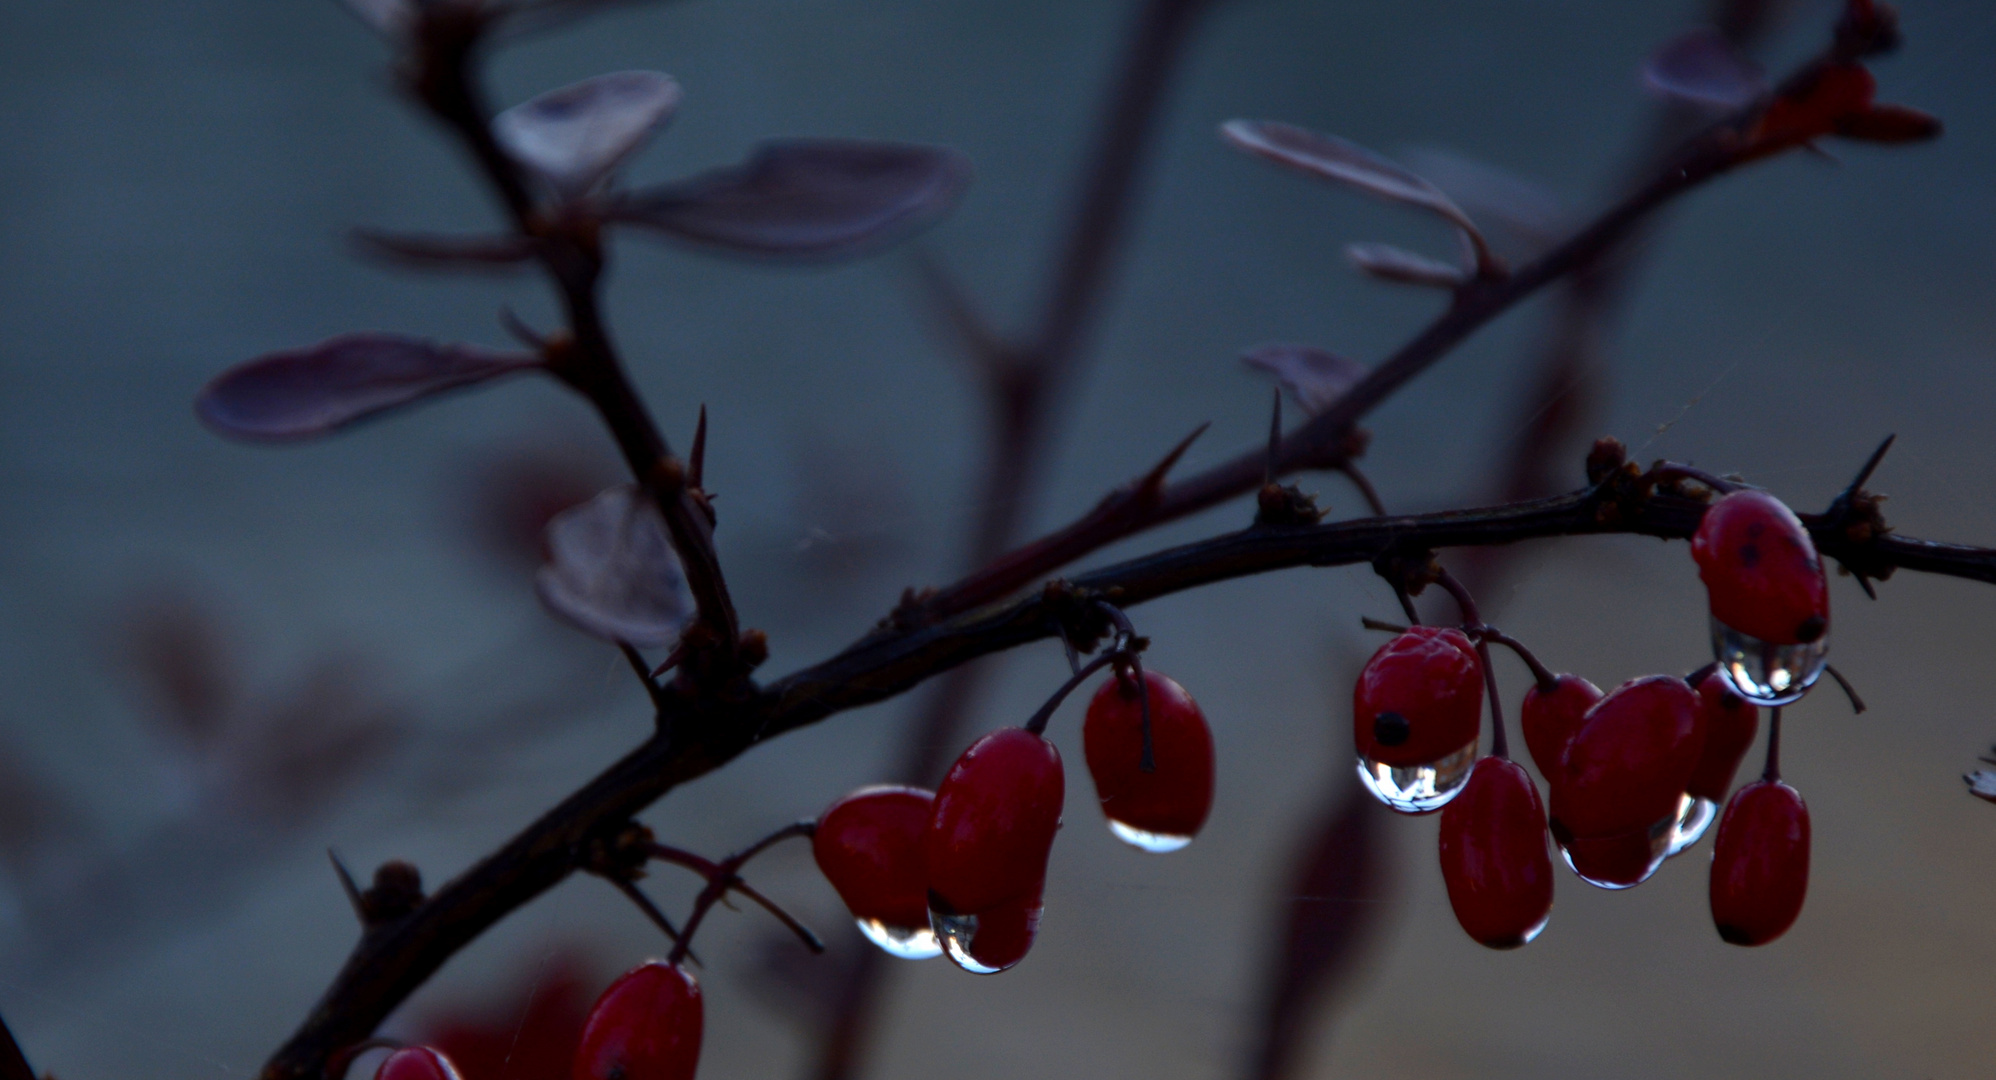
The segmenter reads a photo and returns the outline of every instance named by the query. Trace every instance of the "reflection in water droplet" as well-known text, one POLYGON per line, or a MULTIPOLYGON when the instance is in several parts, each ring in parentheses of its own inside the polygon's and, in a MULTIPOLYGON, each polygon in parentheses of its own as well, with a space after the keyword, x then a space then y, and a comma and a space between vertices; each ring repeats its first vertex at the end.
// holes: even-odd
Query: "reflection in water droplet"
POLYGON ((867 939, 891 955, 899 958, 917 960, 932 958, 942 954, 943 949, 932 929, 927 926, 917 928, 894 926, 877 919, 857 919, 858 928, 867 939))
POLYGON ((1678 819, 1674 816, 1661 820, 1652 827, 1604 837, 1576 838, 1555 822, 1551 831, 1568 867, 1583 880, 1598 887, 1611 890, 1626 889, 1642 883, 1652 876, 1668 855, 1678 819))
POLYGON ((1674 856, 1697 843, 1716 818, 1717 806, 1713 800, 1688 795, 1680 796, 1678 812, 1672 827, 1672 833, 1666 851, 1666 858, 1674 856))
POLYGON ((1827 633, 1813 642, 1793 645, 1774 645, 1744 634, 1713 618, 1711 624, 1715 657, 1728 682, 1739 694, 1755 704, 1769 707, 1783 705, 1799 700, 1821 675, 1826 664, 1829 641, 1827 633))
POLYGON ((1468 779, 1476 757, 1477 742, 1473 740, 1462 748, 1438 760, 1405 768, 1387 765, 1361 755, 1357 759, 1357 771, 1361 780, 1373 795, 1392 809, 1405 813, 1426 813, 1439 809, 1461 791, 1468 779))
POLYGON ((950 960, 964 970, 976 974, 993 974, 1014 967, 1022 960, 1033 943, 1043 909, 1037 899, 1029 902, 1017 902, 980 915, 948 914, 930 907, 931 926, 950 960))
POLYGON ((1188 845, 1194 837, 1151 832, 1142 830, 1111 818, 1106 820, 1110 830, 1119 840, 1148 853, 1166 853, 1180 850, 1188 845))

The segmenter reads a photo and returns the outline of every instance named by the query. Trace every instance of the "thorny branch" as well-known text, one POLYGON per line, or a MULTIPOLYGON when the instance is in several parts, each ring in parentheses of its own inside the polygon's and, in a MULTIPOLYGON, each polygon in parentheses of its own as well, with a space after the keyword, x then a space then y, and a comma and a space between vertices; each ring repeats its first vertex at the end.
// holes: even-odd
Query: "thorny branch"
MULTIPOLYGON (((1093 514, 1071 541, 1037 556, 999 560, 1003 571, 973 575, 927 603, 908 603, 871 634, 835 657, 760 689, 747 681, 735 616, 713 554, 710 511, 638 400, 618 362, 595 299, 603 259, 594 230, 581 222, 541 218, 522 178, 494 141, 468 69, 478 38, 475 13, 438 7, 455 15, 427 19, 409 78, 412 89, 465 141, 559 286, 569 312, 569 335, 548 345, 548 364, 597 405, 639 478, 659 499, 700 606, 706 656, 660 692, 658 733, 435 894, 376 914, 326 995, 262 1072, 266 1080, 319 1077, 336 1054, 363 1039, 453 954, 506 914, 588 865, 589 851, 674 787, 713 770, 759 742, 896 694, 973 659, 1066 632, 1079 639, 1100 636, 1100 615, 1087 601, 1105 598, 1125 607, 1207 584, 1296 566, 1335 566, 1413 558, 1440 548, 1492 546, 1548 537, 1610 533, 1685 539, 1704 513, 1701 497, 1614 461, 1588 489, 1553 498, 1440 514, 1370 518, 1327 525, 1260 525, 1097 570, 1002 605, 985 606, 1104 544, 1254 489, 1271 472, 1342 466, 1358 420, 1494 317, 1623 240, 1644 218, 1679 194, 1753 157, 1744 135, 1767 105, 1759 102, 1693 138, 1653 179, 1563 244, 1508 277, 1479 276, 1459 288, 1445 314, 1267 456, 1258 449, 1176 485, 1135 485, 1122 497, 1126 512, 1093 514), (715 693, 715 672, 730 677, 732 693, 715 693)), ((1864 581, 1904 568, 1996 583, 1996 551, 1890 535, 1871 496, 1855 490, 1840 497, 1828 513, 1803 518, 1821 551, 1864 581)), ((1870 44, 1841 33, 1831 53, 1796 76, 1800 80, 1870 44)))

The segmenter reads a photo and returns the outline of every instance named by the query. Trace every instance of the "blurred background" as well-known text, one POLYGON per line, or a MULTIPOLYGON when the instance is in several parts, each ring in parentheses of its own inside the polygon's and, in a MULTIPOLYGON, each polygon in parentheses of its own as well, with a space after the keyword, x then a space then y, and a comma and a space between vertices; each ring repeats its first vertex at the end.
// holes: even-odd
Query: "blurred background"
MULTIPOLYGON (((646 735, 647 705, 616 653, 547 616, 531 591, 541 521, 618 478, 612 452, 577 400, 533 380, 490 387, 313 446, 272 450, 223 443, 193 421, 192 395, 226 364, 365 327, 500 345, 500 304, 546 326, 551 310, 534 280, 412 277, 353 259, 348 228, 475 229, 496 219, 456 152, 393 94, 380 41, 327 0, 15 5, 0 51, 0 500, 0 1007, 37 1067, 62 1077, 251 1076, 326 986, 358 931, 325 857, 331 847, 359 871, 402 857, 441 883, 646 735)), ((1814 812, 1814 881, 1799 925, 1766 949, 1723 946, 1705 908, 1709 839, 1634 891, 1608 894, 1561 872, 1551 927, 1524 951, 1488 952, 1454 925, 1435 863, 1435 824, 1349 803, 1348 686, 1395 601, 1367 569, 1284 573, 1179 595, 1135 611, 1153 662, 1197 695, 1218 737, 1219 803, 1201 840, 1173 857, 1142 856, 1103 831, 1078 770, 1034 954, 1000 978, 895 962, 863 1075, 1254 1077, 1285 925, 1339 941, 1318 993, 1295 999, 1293 1053, 1269 1077, 1985 1076, 1996 939, 1996 810, 1965 796, 1958 776, 1996 736, 1986 587, 1902 574, 1870 600, 1837 580, 1835 660, 1872 706, 1856 718, 1832 689, 1790 710, 1783 766, 1814 812), (1301 876, 1330 816, 1350 849, 1301 876)), ((635 240, 620 243, 609 308, 637 381, 680 446, 705 403, 720 549, 746 623, 769 631, 774 677, 855 639, 909 586, 941 583, 961 570, 987 420, 976 375, 919 289, 912 250, 946 264, 1000 328, 1031 321, 1137 1, 689 0, 628 7, 500 53, 491 75, 502 105, 607 69, 659 68, 686 87, 680 116, 633 169, 641 182, 735 161, 768 135, 841 135, 945 143, 968 153, 978 177, 958 211, 910 249, 812 271, 743 264, 635 240)), ((1219 462, 1263 435, 1268 391, 1236 358, 1258 341, 1298 340, 1376 360, 1439 309, 1434 295, 1359 278, 1341 246, 1376 239, 1446 255, 1454 240, 1431 223, 1248 160, 1214 136, 1229 117, 1285 118, 1417 161, 1473 159, 1531 179, 1552 220, 1598 208, 1647 151, 1660 107, 1637 78, 1645 54, 1706 15, 1699 3, 1214 0, 1170 89, 1118 266, 1053 430, 1032 529, 1062 523, 1209 420, 1185 468, 1219 462)), ((1874 484, 1903 533, 1996 544, 1989 403, 1996 398, 1994 9, 1975 0, 1906 0, 1904 50, 1876 65, 1883 97, 1939 113, 1945 138, 1908 149, 1837 144, 1840 165, 1796 153, 1719 180, 1661 218, 1585 366, 1581 408, 1544 460, 1567 488, 1592 437, 1751 478, 1804 510, 1824 506, 1885 433, 1900 437, 1874 484)), ((1605 685, 1706 660, 1704 596, 1683 546, 1607 537, 1535 545, 1486 575, 1485 608, 1553 665, 1605 685)), ((619 970, 663 949, 654 930, 602 881, 577 877, 461 953, 390 1025, 510 1047, 516 1063, 466 1080, 543 1079, 531 1051, 619 970)), ((1513 446, 1542 413, 1529 389, 1567 301, 1552 292, 1495 324, 1373 416, 1366 469, 1396 511, 1496 499, 1513 446)), ((720 854, 893 770, 915 696, 792 734, 671 795, 645 817, 664 840, 720 854)), ((708 1077, 802 1077, 817 1054, 823 973, 753 914, 719 913, 704 932, 708 1077)), ((1040 645, 1001 660, 961 731, 1019 723, 1065 673, 1057 648, 1040 645)), ((800 846, 758 862, 754 880, 847 950, 858 940, 800 846)), ((1777 4, 1757 50, 1775 72, 1820 47, 1833 4, 1777 4)), ((1245 523, 1239 502, 1097 556, 1098 563, 1245 523)), ((1343 479, 1307 476, 1338 516, 1363 512, 1343 479)), ((660 871, 647 887, 680 912, 696 884, 660 871)), ((1052 729, 1070 763, 1080 763, 1077 704, 1052 729)))

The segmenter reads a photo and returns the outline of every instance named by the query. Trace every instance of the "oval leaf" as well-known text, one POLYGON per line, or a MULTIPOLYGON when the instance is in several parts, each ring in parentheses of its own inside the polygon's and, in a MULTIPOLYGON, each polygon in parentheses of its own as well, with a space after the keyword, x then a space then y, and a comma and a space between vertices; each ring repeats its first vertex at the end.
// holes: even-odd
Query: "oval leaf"
POLYGON ((1360 270, 1371 276, 1391 282, 1454 289, 1468 281, 1472 271, 1383 243, 1359 243, 1347 246, 1346 255, 1360 270))
POLYGON ((593 636, 643 647, 673 644, 696 610, 680 561, 672 548, 666 525, 653 497, 631 485, 610 488, 589 501, 551 518, 545 533, 550 560, 537 573, 536 590, 543 603, 556 614, 593 636))
POLYGON ((1328 407, 1368 373, 1368 369, 1358 361, 1306 345, 1283 343, 1272 343, 1255 347, 1243 354, 1242 361, 1250 367, 1272 377, 1293 396, 1306 411, 1315 414, 1328 407))
POLYGON ((366 254, 390 262, 418 269, 435 270, 511 271, 535 257, 539 249, 535 238, 515 234, 479 235, 466 236, 394 233, 358 228, 352 236, 366 254))
POLYGON ((967 159, 955 151, 941 147, 857 140, 789 139, 766 142, 744 165, 712 171, 632 197, 612 213, 616 219, 733 252, 761 256, 830 258, 862 253, 903 238, 940 217, 954 206, 971 177, 967 159))
POLYGON ((1656 50, 1643 64, 1642 75, 1645 86, 1655 93, 1712 109, 1732 109, 1746 105, 1765 93, 1768 85, 1760 68, 1740 53, 1736 46, 1716 29, 1708 26, 1687 31, 1656 50))
POLYGON ((1252 154, 1307 173, 1344 184, 1376 197, 1420 208, 1436 214, 1474 236, 1481 233, 1465 213, 1436 186, 1420 176, 1356 144, 1277 121, 1232 120, 1222 125, 1222 136, 1233 145, 1252 154))
POLYGON ((678 84, 666 74, 648 71, 627 71, 597 76, 544 94, 500 114, 493 122, 493 133, 516 160, 549 180, 562 195, 573 198, 592 189, 671 118, 682 97, 678 84))
POLYGON ((210 428, 227 437, 258 441, 296 441, 325 435, 370 416, 450 390, 540 365, 536 357, 459 345, 446 345, 402 335, 369 332, 342 335, 306 349, 271 354, 228 370, 209 383, 196 399, 196 412, 210 428))
POLYGON ((1404 149, 1400 155, 1424 177, 1437 186, 1460 207, 1481 222, 1494 224, 1511 233, 1520 244, 1534 250, 1550 245, 1567 226, 1569 214, 1561 199, 1541 182, 1444 148, 1423 146, 1404 149))

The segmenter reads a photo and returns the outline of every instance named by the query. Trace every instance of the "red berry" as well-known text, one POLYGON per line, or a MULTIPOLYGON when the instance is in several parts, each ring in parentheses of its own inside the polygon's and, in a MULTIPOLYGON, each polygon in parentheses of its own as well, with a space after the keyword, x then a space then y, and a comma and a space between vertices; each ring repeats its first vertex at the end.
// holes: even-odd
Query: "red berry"
POLYGON ((1527 693, 1522 704, 1520 725, 1532 759, 1549 782, 1556 775, 1567 746, 1578 731, 1587 711, 1603 698, 1603 693, 1589 681, 1576 675, 1562 674, 1556 677, 1552 691, 1542 691, 1536 684, 1527 693))
POLYGON ((1686 794, 1716 802, 1724 802, 1737 768, 1757 734, 1758 709, 1736 693, 1724 677, 1715 672, 1707 676, 1697 687, 1706 739, 1699 763, 1686 784, 1686 794))
POLYGON ((938 789, 925 843, 930 905, 946 913, 981 914, 1028 895, 1041 883, 1061 816, 1065 781, 1058 752, 1051 743, 1024 729, 1009 728, 982 737, 960 756, 938 789))
POLYGON ((1043 879, 1024 896, 971 917, 949 916, 937 918, 938 930, 946 952, 957 965, 978 974, 990 974, 1007 970, 1022 961, 1035 941, 1042 914, 1044 883, 1043 879))
POLYGON ((1676 813, 1678 801, 1703 749, 1704 736, 1697 695, 1681 678, 1652 675, 1623 684, 1588 711, 1579 732, 1572 739, 1551 785, 1552 815, 1575 837, 1602 837, 1646 828, 1676 813))
POLYGON ((903 930, 927 928, 928 921, 925 835, 933 813, 933 795, 924 789, 885 785, 862 788, 833 803, 819 818, 812 842, 817 865, 855 917, 865 923, 903 930))
POLYGON ((1531 941, 1546 924, 1553 899, 1552 870, 1547 846, 1545 813, 1536 788, 1522 767, 1504 758, 1486 757, 1477 762, 1464 790, 1442 809, 1439 844, 1441 867, 1451 904, 1460 925, 1475 941, 1493 948, 1514 948, 1531 941))
POLYGON ((1483 693, 1482 668, 1470 641, 1460 630, 1417 626, 1393 638, 1369 659, 1360 675, 1354 693, 1354 732, 1359 755, 1372 761, 1401 769, 1435 762, 1473 743, 1480 729, 1483 693))
POLYGON ((1719 826, 1710 880, 1710 904, 1719 935, 1728 943, 1749 946, 1763 945, 1783 935, 1799 915, 1806 893, 1810 851, 1810 822, 1806 806, 1796 790, 1777 780, 1760 780, 1742 787, 1729 801, 1719 826))
POLYGON ((1784 504, 1764 492, 1745 490, 1730 493, 1709 506, 1690 545, 1707 589, 1712 617, 1734 630, 1773 645, 1792 645, 1820 640, 1828 628, 1828 591, 1821 562, 1806 528, 1784 504))
POLYGON ((703 1002, 695 977, 677 965, 654 960, 632 970, 613 982, 593 1006, 574 1060, 572 1080, 690 1080, 695 1075, 703 1036, 703 1002))
POLYGON ((1119 837, 1148 851, 1169 851, 1184 846, 1201 828, 1210 810, 1214 785, 1214 745, 1206 722, 1196 703, 1178 683, 1161 674, 1147 670, 1142 677, 1148 698, 1154 770, 1143 772, 1143 712, 1134 684, 1115 677, 1103 683, 1088 705, 1083 730, 1085 758, 1106 818, 1119 837))
POLYGON ((1661 822, 1654 826, 1597 837, 1575 837, 1555 818, 1549 824, 1566 860, 1575 873, 1591 884, 1608 889, 1622 889, 1637 885, 1648 879, 1667 857, 1673 832, 1672 822, 1661 822))
POLYGON ((449 1059, 438 1050, 425 1046, 399 1048, 383 1060, 375 1075, 375 1080, 459 1080, 459 1074, 449 1059))

